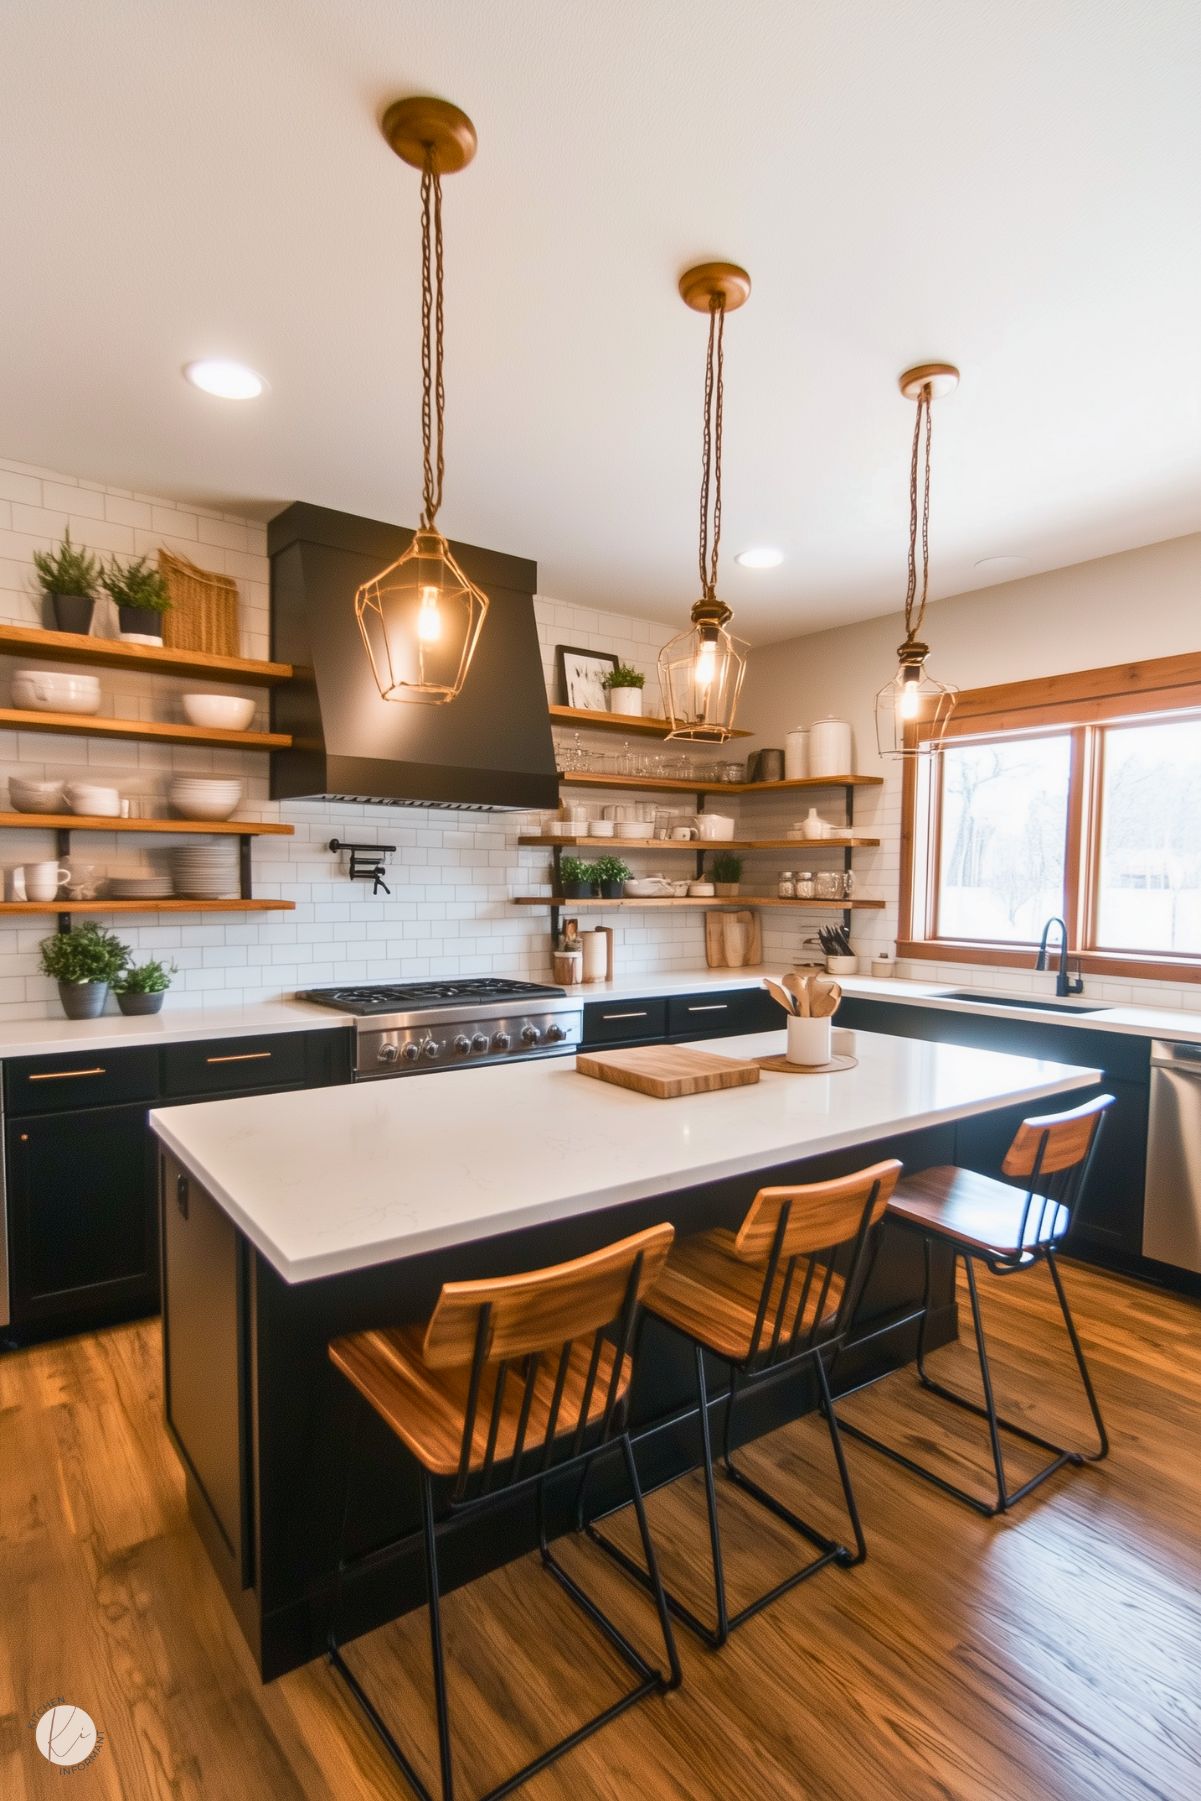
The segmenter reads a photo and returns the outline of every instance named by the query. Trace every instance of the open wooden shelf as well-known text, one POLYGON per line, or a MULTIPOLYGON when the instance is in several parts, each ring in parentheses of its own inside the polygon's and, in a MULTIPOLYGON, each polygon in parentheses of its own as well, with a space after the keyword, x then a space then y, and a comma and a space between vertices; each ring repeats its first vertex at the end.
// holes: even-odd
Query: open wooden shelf
POLYGON ((290 748, 292 743, 291 734, 203 728, 189 724, 115 719, 94 715, 0 708, 0 729, 59 733, 200 746, 264 750, 290 748))
POLYGON ((523 835, 518 838, 519 845, 526 847, 565 848, 585 847, 607 850, 616 855, 628 852, 687 853, 757 852, 783 850, 796 853, 813 850, 835 850, 879 846, 879 838, 841 835, 820 839, 777 838, 750 840, 720 840, 632 839, 612 837, 523 835))
MULTIPOLYGON (((568 725, 580 728, 607 730, 627 735, 636 734, 666 739, 672 729, 669 720, 645 716, 630 716, 595 710, 573 708, 552 703, 548 708, 552 724, 568 725)), ((753 736, 750 731, 734 730, 730 736, 735 739, 753 736)))
POLYGON ((559 896, 534 896, 512 897, 512 904, 533 907, 584 910, 618 908, 664 908, 751 909, 765 907, 843 912, 849 909, 882 909, 885 905, 884 899, 794 899, 747 894, 731 897, 678 897, 602 899, 592 898, 577 900, 559 896))
POLYGON ((142 646, 77 634, 0 624, 0 654, 18 654, 29 657, 181 676, 193 676, 245 685, 270 686, 290 679, 294 672, 292 665, 154 646, 142 646))
POLYGON ((41 902, 0 902, 0 915, 41 915, 182 912, 254 912, 272 910, 294 910, 296 903, 288 900, 250 898, 207 899, 173 898, 160 899, 100 899, 82 901, 56 900, 41 902))
POLYGON ((163 819, 18 812, 0 813, 0 829, 15 828, 47 829, 57 831, 126 832, 219 835, 250 837, 265 835, 293 835, 295 828, 289 824, 252 821, 200 821, 189 819, 163 819))
POLYGON ((883 777, 862 775, 846 775, 761 782, 727 782, 587 772, 559 772, 560 785, 609 789, 623 789, 641 792, 664 792, 698 794, 754 794, 778 791, 808 791, 875 786, 883 785, 883 777))

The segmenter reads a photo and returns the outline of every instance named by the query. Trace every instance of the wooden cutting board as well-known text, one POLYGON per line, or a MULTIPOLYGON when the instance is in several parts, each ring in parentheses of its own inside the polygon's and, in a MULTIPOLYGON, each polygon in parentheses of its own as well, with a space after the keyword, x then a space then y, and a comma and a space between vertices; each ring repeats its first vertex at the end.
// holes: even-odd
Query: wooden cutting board
POLYGON ((642 1048, 577 1054, 577 1072, 657 1098, 675 1098, 757 1083, 761 1074, 757 1064, 683 1047, 651 1046, 642 1048))
POLYGON ((758 965, 762 962, 761 920, 757 909, 709 910, 705 915, 705 944, 707 965, 712 968, 733 968, 758 965))

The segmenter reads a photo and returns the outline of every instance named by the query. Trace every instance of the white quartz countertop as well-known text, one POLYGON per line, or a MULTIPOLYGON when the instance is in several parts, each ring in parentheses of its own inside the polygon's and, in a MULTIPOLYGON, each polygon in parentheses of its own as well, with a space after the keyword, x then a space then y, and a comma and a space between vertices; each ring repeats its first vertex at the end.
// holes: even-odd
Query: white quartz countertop
MULTIPOLYGON (((803 1158, 952 1120, 1011 1103, 1041 1102, 1099 1079, 1096 1070, 878 1034, 835 1033, 836 1049, 857 1055, 858 1067, 826 1076, 764 1073, 758 1085, 663 1102, 578 1074, 570 1057, 155 1110, 150 1117, 159 1136, 286 1280, 297 1282, 353 1270, 803 1158)), ((784 1051, 784 1031, 705 1042, 704 1049, 742 1058, 784 1051)))
POLYGON ((171 1010, 169 996, 166 1007, 159 1014, 140 1017, 117 1015, 79 1021, 65 1019, 18 1021, 0 1025, 0 1059, 61 1053, 88 1054, 113 1048, 348 1026, 351 1017, 329 1009, 300 1002, 284 1001, 215 1009, 171 1010))

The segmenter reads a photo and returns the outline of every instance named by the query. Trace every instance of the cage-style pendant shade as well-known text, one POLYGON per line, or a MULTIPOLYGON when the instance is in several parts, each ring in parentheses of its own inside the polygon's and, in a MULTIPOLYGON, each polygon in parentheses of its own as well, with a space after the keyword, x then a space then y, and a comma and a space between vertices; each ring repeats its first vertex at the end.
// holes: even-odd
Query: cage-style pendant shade
POLYGON ((667 643, 659 654, 658 671, 663 706, 671 727, 669 738, 721 743, 732 735, 735 712, 746 668, 748 644, 731 636, 722 624, 711 618, 694 618, 694 623, 667 643))
POLYGON ((881 757, 909 757, 932 754, 939 749, 958 697, 958 690, 940 682, 928 672, 923 658, 918 661, 901 659, 894 678, 879 690, 876 699, 876 728, 878 749, 881 757))
POLYGON ((453 700, 464 685, 489 604, 487 596, 472 584, 456 562, 444 537, 437 530, 417 530, 409 547, 396 562, 356 590, 355 604, 358 621, 380 693, 385 700, 405 700, 437 704, 453 700))

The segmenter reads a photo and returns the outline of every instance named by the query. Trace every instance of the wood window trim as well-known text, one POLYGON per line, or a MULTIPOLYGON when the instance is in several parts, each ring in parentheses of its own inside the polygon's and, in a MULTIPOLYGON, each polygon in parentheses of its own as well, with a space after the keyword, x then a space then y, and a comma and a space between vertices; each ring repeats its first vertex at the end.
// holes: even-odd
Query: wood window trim
MULTIPOLYGON (((1086 942, 1092 937, 1094 890, 1101 824, 1097 793, 1102 774, 1100 756, 1087 756, 1084 727, 1142 715, 1201 707, 1201 652, 992 686, 961 693, 943 741, 1051 728, 1070 729, 1073 741, 1065 886, 1066 915, 1073 944, 1086 942), (1086 808, 1091 824, 1085 840, 1082 824, 1086 808)), ((1029 946, 923 937, 919 929, 932 915, 930 857, 921 871, 916 866, 922 847, 917 814, 929 801, 922 768, 927 759, 910 758, 903 770, 900 845, 901 858, 898 956, 908 959, 1029 970, 1032 960, 1029 946)), ((1085 974, 1201 985, 1201 958, 1088 949, 1071 953, 1085 974)))

